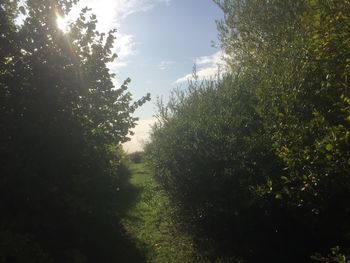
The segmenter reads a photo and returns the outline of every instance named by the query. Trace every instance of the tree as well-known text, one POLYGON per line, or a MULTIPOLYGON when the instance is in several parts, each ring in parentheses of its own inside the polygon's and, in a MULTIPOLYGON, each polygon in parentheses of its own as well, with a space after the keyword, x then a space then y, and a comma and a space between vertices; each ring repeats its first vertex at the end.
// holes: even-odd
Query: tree
POLYGON ((168 105, 160 105, 159 114, 159 122, 153 129, 150 143, 145 149, 155 170, 155 176, 180 210, 183 222, 186 222, 186 229, 205 247, 209 247, 212 252, 209 256, 214 261, 221 257, 224 262, 234 257, 246 259, 267 261, 271 260, 271 245, 263 245, 275 242, 275 224, 271 219, 269 207, 278 205, 273 197, 268 205, 266 200, 261 200, 260 191, 269 178, 281 174, 283 166, 272 148, 272 142, 265 130, 263 120, 257 112, 257 98, 254 93, 254 88, 257 83, 254 76, 237 73, 225 76, 216 81, 192 82, 186 91, 175 93, 168 105))
POLYGON ((310 252, 315 249, 321 249, 323 254, 336 243, 348 249, 349 217, 348 209, 350 188, 349 173, 349 148, 348 135, 350 126, 347 120, 349 113, 348 100, 349 94, 348 83, 349 69, 348 65, 349 51, 348 46, 350 40, 348 30, 350 24, 349 1, 248 1, 225 1, 216 1, 225 12, 225 20, 218 24, 222 48, 229 54, 232 68, 241 65, 258 76, 260 84, 255 87, 260 100, 258 106, 268 131, 274 142, 273 147, 284 164, 287 175, 271 181, 269 194, 278 196, 292 218, 296 222, 295 226, 308 226, 308 235, 314 240, 308 244, 310 252))
POLYGON ((21 263, 21 256, 16 256, 13 252, 28 244, 38 261, 42 254, 56 262, 92 262, 99 261, 108 262, 118 257, 118 247, 123 246, 118 240, 119 189, 124 187, 126 176, 116 146, 126 140, 130 128, 134 127, 137 119, 131 116, 135 109, 149 99, 149 94, 132 104, 131 95, 127 90, 128 78, 120 88, 115 88, 112 81, 113 75, 106 65, 117 57, 112 52, 115 31, 111 31, 106 35, 96 30, 96 18, 86 7, 75 22, 70 25, 70 31, 62 32, 56 25, 57 15, 65 16, 77 1, 45 1, 29 0, 24 3, 17 1, 5 1, 0 5, 2 34, 0 38, 1 48, 0 92, 1 96, 1 162, 0 204, 1 210, 6 212, 1 219, 2 242, 13 245, 3 255, 8 255, 2 261, 10 261, 14 257, 21 263), (16 20, 20 11, 23 18, 23 24, 19 25, 16 20), (14 242, 8 242, 14 238, 14 242))
MULTIPOLYGON (((181 210, 186 222, 191 224, 190 230, 197 239, 211 240, 218 248, 219 253, 213 255, 213 261, 222 253, 251 262, 309 262, 315 253, 326 254, 335 244, 344 250, 344 255, 349 254, 349 203, 350 199, 349 160, 349 48, 350 1, 302 0, 298 1, 280 0, 216 0, 224 13, 223 21, 218 22, 220 46, 225 51, 230 74, 219 81, 210 81, 203 84, 191 83, 187 92, 181 92, 166 105, 159 104, 160 122, 154 127, 148 150, 155 169, 155 176, 181 210)), ((337 252, 327 257, 317 256, 313 258, 324 261, 346 257, 337 252)))

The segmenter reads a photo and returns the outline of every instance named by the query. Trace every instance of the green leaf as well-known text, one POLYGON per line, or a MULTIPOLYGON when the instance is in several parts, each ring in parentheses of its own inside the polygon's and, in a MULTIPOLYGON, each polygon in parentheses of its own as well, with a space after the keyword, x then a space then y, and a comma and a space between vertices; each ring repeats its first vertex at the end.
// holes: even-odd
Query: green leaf
POLYGON ((280 200, 281 198, 282 200, 282 195, 279 193, 278 192, 275 196, 275 198, 280 200))
POLYGON ((333 145, 331 144, 327 144, 326 146, 326 150, 329 151, 333 150, 333 145))
POLYGON ((280 178, 285 182, 289 182, 289 179, 285 176, 281 176, 280 178))

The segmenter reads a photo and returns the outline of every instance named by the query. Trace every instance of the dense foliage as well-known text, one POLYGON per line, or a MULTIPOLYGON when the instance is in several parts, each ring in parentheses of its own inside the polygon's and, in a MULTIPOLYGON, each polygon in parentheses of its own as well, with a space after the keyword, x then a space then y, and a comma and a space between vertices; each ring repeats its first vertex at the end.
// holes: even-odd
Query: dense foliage
POLYGON ((149 99, 148 95, 137 102, 131 104, 131 94, 126 91, 129 79, 119 88, 115 88, 112 81, 113 76, 106 65, 117 57, 112 51, 114 39, 114 30, 105 35, 96 30, 96 17, 85 8, 75 22, 71 24, 68 32, 61 31, 56 24, 57 17, 66 15, 76 0, 40 1, 36 0, 20 1, 3 0, 0 4, 0 160, 0 208, 1 212, 0 227, 0 262, 113 262, 120 257, 121 252, 126 253, 120 240, 121 236, 118 226, 118 216, 122 211, 118 196, 126 182, 127 173, 121 162, 121 150, 118 145, 126 140, 130 128, 134 127, 136 119, 131 116, 135 109, 149 99))
POLYGON ((257 1, 253 0, 216 0, 226 16, 218 25, 221 46, 226 54, 230 73, 221 79, 201 83, 191 82, 187 91, 177 93, 167 105, 160 104, 159 122, 154 128, 147 150, 155 169, 156 178, 179 206, 194 235, 203 240, 208 239, 219 245, 216 253, 236 256, 248 262, 309 262, 315 253, 327 254, 330 248, 339 245, 343 252, 349 253, 350 215, 350 149, 349 145, 350 125, 349 78, 350 70, 350 2, 346 0, 292 0, 257 1))
POLYGON ((156 172, 156 178, 181 208, 189 229, 202 238, 208 237, 220 243, 228 254, 234 249, 234 255, 249 255, 251 247, 260 248, 262 240, 270 238, 265 232, 275 232, 274 226, 263 226, 265 221, 270 220, 269 214, 264 215, 264 206, 259 202, 261 198, 256 192, 261 191, 257 186, 266 184, 266 178, 271 175, 278 174, 282 169, 282 163, 278 159, 271 147, 272 143, 266 133, 262 120, 256 111, 256 98, 249 89, 248 82, 254 86, 255 80, 239 74, 225 77, 216 82, 191 83, 187 93, 180 92, 171 100, 169 105, 160 112, 160 123, 154 128, 152 136, 152 143, 146 148, 156 172))

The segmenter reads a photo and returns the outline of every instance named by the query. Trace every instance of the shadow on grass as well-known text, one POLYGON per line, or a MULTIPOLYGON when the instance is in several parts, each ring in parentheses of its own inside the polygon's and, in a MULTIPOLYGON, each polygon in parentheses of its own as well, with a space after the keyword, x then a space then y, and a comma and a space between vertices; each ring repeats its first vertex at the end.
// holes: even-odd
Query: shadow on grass
MULTIPOLYGON (((118 218, 123 219, 128 218, 130 221, 130 215, 128 215, 128 212, 135 207, 140 198, 142 187, 136 186, 130 183, 130 179, 133 173, 126 167, 124 167, 125 170, 123 172, 126 176, 124 177, 122 186, 119 190, 118 195, 118 218)), ((118 228, 120 229, 118 246, 117 247, 117 252, 119 256, 119 262, 128 262, 137 263, 146 262, 146 257, 144 251, 139 247, 143 247, 143 244, 140 244, 140 242, 133 239, 127 232, 122 224, 120 223, 118 228)), ((131 221, 136 220, 138 219, 136 218, 131 221)))
POLYGON ((118 255, 118 262, 122 262, 129 263, 127 262, 137 263, 141 263, 146 262, 146 257, 144 253, 140 250, 136 244, 136 242, 129 237, 125 231, 124 231, 122 232, 121 232, 119 237, 120 241, 117 247, 116 252, 118 255))

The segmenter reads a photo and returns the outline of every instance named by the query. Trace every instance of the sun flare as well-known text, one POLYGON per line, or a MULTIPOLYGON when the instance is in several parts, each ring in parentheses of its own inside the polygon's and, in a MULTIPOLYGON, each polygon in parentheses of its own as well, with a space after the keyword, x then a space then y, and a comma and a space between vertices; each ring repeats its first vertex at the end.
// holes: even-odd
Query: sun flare
POLYGON ((68 27, 68 23, 67 19, 63 17, 58 15, 56 20, 57 26, 61 31, 66 32, 69 30, 68 27))

